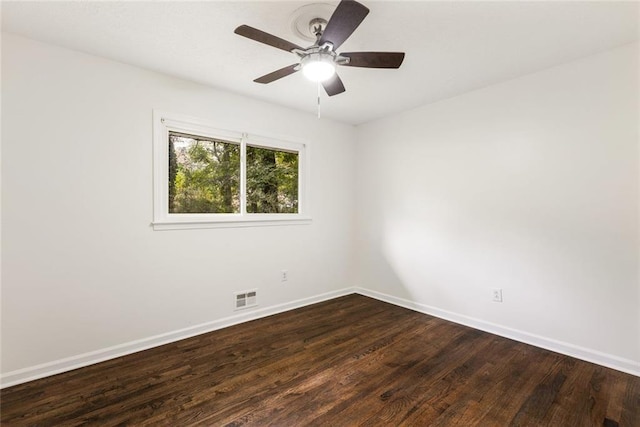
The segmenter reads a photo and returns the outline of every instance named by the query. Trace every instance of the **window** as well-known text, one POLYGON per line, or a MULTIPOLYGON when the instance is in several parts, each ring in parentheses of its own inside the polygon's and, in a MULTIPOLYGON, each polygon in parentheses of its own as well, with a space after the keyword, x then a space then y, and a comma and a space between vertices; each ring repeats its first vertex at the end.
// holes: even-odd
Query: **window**
POLYGON ((283 139, 215 128, 205 121, 154 111, 154 229, 206 228, 217 227, 293 224, 308 223, 306 189, 306 144, 283 139))
POLYGON ((170 214, 200 213, 204 214, 223 213, 240 213, 240 144, 200 136, 168 131, 168 158, 169 164, 168 187, 168 210, 170 214))
POLYGON ((247 198, 247 212, 254 213, 298 213, 298 177, 299 154, 295 152, 289 152, 275 149, 247 146, 246 150, 247 198))

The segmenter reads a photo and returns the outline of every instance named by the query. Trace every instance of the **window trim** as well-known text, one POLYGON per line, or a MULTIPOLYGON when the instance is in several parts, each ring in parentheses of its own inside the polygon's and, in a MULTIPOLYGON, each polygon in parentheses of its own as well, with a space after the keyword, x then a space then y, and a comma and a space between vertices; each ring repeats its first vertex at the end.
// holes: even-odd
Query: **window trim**
POLYGON ((309 143, 300 141, 287 137, 268 135, 262 132, 242 132, 221 128, 205 120, 153 109, 153 180, 154 192, 152 225, 154 230, 193 229, 293 225, 309 224, 311 221, 309 205, 309 143), (169 165, 168 140, 170 131, 199 135, 239 144, 241 155, 240 197, 241 205, 241 213, 172 214, 168 212, 168 174, 169 165), (298 152, 298 213, 268 214, 246 213, 246 145, 258 147, 298 152))

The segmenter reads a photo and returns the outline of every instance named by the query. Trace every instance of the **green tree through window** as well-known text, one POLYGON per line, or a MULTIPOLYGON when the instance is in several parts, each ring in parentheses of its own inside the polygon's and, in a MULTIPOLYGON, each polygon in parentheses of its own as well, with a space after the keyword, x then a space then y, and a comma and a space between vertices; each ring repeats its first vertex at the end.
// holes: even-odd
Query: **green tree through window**
POLYGON ((240 148, 239 144, 196 136, 169 132, 169 213, 240 213, 240 148), (172 158, 176 163, 176 173, 172 174, 172 158))
POLYGON ((246 167, 247 183, 247 213, 298 213, 298 153, 257 147, 247 146, 247 163, 246 167))
MULTIPOLYGON (((168 213, 240 213, 241 207, 240 197, 241 145, 238 143, 170 131, 169 136, 168 213)), ((246 145, 246 213, 298 213, 299 152, 246 145)))

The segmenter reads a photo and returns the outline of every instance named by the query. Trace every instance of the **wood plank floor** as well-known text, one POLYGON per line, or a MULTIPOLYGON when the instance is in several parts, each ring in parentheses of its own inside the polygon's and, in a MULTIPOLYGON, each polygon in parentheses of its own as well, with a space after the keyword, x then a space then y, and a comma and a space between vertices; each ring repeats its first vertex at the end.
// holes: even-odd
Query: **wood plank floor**
POLYGON ((360 426, 640 426, 640 378, 455 324, 358 295, 351 295, 188 339, 55 376, 8 388, 0 393, 2 426, 149 425, 186 426, 195 425, 360 426))

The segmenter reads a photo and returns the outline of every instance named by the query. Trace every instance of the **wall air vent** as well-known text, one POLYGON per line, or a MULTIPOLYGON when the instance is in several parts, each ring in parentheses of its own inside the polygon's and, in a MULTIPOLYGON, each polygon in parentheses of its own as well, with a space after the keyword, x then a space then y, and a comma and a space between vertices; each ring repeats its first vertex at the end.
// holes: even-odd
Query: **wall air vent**
POLYGON ((247 291, 236 292, 234 295, 235 296, 234 300, 235 308, 236 310, 248 308, 252 307, 257 305, 257 290, 249 290, 247 291))

